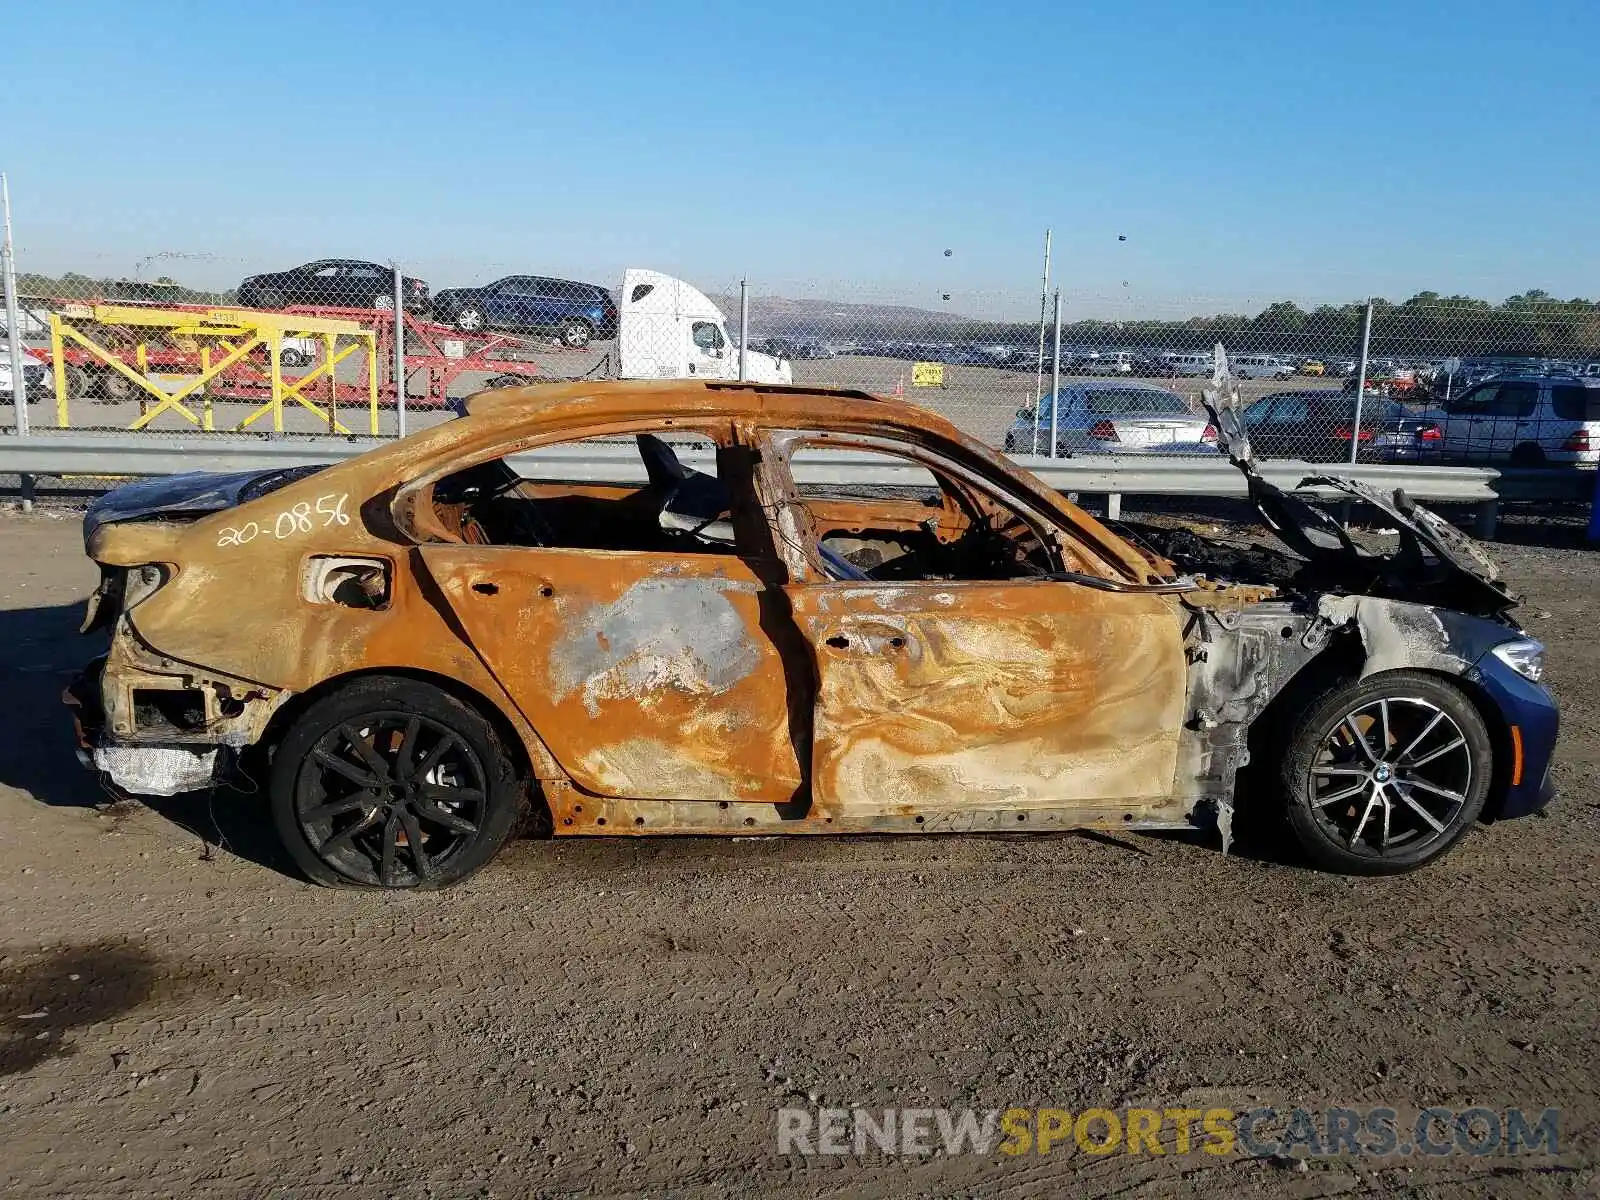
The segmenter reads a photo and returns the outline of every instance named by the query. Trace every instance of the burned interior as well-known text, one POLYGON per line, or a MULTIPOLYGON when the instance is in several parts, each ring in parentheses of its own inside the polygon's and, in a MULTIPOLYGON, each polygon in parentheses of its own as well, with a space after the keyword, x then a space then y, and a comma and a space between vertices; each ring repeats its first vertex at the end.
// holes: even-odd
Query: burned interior
MULTIPOLYGON (((430 504, 439 524, 468 544, 689 553, 759 553, 763 537, 741 547, 736 530, 749 522, 733 520, 736 504, 758 505, 750 455, 730 447, 664 430, 633 435, 646 481, 638 485, 524 478, 503 458, 490 459, 447 476, 433 485, 430 504), (699 457, 713 460, 714 474, 686 465, 677 450, 690 441, 699 457)), ((1050 545, 1029 522, 987 496, 907 459, 894 460, 903 471, 921 473, 922 485, 865 487, 826 482, 826 455, 862 447, 818 433, 785 442, 812 470, 797 472, 798 502, 816 533, 819 552, 832 578, 863 580, 1005 579, 1049 576, 1059 565, 1050 545)))

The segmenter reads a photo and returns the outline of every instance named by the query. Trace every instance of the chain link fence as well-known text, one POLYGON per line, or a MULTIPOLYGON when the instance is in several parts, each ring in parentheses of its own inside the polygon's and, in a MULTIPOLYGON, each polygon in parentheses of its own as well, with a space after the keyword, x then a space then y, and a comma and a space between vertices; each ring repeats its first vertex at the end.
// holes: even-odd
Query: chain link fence
MULTIPOLYGON (((397 435, 449 417, 450 400, 508 383, 615 378, 741 379, 843 387, 902 397, 940 413, 969 434, 1010 453, 1214 455, 1216 438, 1197 400, 1217 342, 1225 344, 1248 406, 1246 417, 1259 456, 1326 461, 1592 465, 1600 455, 1600 304, 1531 293, 1497 302, 1423 294, 1400 304, 1376 301, 1306 309, 1286 300, 1237 313, 1203 299, 1158 303, 1069 292, 961 293, 930 291, 931 303, 911 305, 844 281, 772 294, 758 281, 688 280, 641 269, 611 280, 526 273, 521 264, 442 265, 424 255, 399 258, 428 268, 335 258, 291 266, 204 255, 163 255, 163 267, 192 278, 153 274, 149 259, 121 274, 103 268, 114 256, 85 253, 86 270, 43 275, 17 263, 15 336, 21 344, 27 417, 5 402, 0 424, 30 430, 151 431, 220 437, 271 434, 397 435)), ((8 359, 0 355, 0 402, 16 398, 8 359)))

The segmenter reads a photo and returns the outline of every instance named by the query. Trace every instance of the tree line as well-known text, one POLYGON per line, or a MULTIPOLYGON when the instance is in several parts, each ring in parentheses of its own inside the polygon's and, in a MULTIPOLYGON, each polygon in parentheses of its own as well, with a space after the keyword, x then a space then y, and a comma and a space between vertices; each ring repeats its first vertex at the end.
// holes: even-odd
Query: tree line
MULTIPOLYGON (((1423 291, 1400 303, 1374 297, 1370 352, 1376 357, 1423 358, 1450 354, 1586 358, 1600 356, 1600 302, 1584 299, 1560 300, 1536 288, 1495 303, 1471 297, 1423 291)), ((1174 319, 1080 320, 1063 325, 1063 343, 1075 346, 1143 347, 1206 351, 1219 341, 1235 352, 1297 353, 1355 357, 1360 351, 1366 302, 1304 308, 1290 300, 1274 302, 1255 314, 1230 313, 1174 319)), ((976 338, 1025 345, 1037 337, 1037 325, 985 324, 976 338)))
POLYGON ((78 272, 67 272, 59 277, 20 271, 16 277, 19 296, 31 298, 117 302, 121 301, 162 302, 177 304, 224 304, 233 302, 234 291, 213 291, 188 287, 167 276, 146 280, 89 276, 78 272))
MULTIPOLYGON (((1600 303, 1582 299, 1562 301, 1536 289, 1496 303, 1459 295, 1446 297, 1426 290, 1400 303, 1374 298, 1370 353, 1378 356, 1427 357, 1443 354, 1516 355, 1561 358, 1586 358, 1600 353, 1600 303)), ((1254 315, 1227 314, 1183 320, 1124 322, 1118 336, 1136 343, 1167 345, 1180 349, 1206 349, 1218 341, 1237 351, 1294 351, 1355 356, 1359 352, 1365 313, 1364 303, 1320 306, 1307 311, 1291 301, 1278 301, 1254 315)), ((1108 336, 1114 327, 1105 322, 1075 322, 1073 334, 1108 336)))

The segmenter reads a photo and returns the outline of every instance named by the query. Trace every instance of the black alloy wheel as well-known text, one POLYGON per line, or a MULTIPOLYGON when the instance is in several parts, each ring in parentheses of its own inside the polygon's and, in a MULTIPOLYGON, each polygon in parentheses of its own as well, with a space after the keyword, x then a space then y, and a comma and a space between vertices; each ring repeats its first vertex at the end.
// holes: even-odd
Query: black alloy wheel
POLYGON ((308 707, 285 736, 273 760, 272 801, 275 821, 289 851, 306 874, 321 884, 393 888, 440 887, 464 878, 488 861, 513 830, 523 806, 523 788, 488 722, 466 704, 432 686, 409 679, 368 679, 354 684, 308 707))

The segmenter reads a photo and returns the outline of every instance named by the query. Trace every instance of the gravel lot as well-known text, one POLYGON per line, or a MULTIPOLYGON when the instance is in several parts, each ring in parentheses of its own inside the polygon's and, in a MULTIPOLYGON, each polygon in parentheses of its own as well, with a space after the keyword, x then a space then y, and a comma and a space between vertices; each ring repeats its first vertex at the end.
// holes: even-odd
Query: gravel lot
POLYGON ((835 1195, 1590 1196, 1600 1191, 1600 1009, 1596 1002, 1600 829, 1595 557, 1559 531, 1509 523, 1497 556, 1529 599, 1524 621, 1551 645, 1549 674, 1566 708, 1557 803, 1548 816, 1481 830, 1435 867, 1400 879, 1337 879, 1277 861, 1268 846, 1225 857, 1204 838, 1061 836, 521 843, 464 887, 433 895, 333 892, 287 874, 251 796, 112 807, 76 762, 59 691, 91 648, 73 632, 94 572, 81 554, 75 515, 0 516, 0 671, 7 703, 0 760, 0 1191, 7 1197, 220 1196, 835 1195), (782 1105, 1004 1107, 1338 1105, 1560 1108, 1562 1152, 1552 1157, 1283 1160, 1167 1154, 800 1158, 776 1154, 776 1110, 782 1105))

